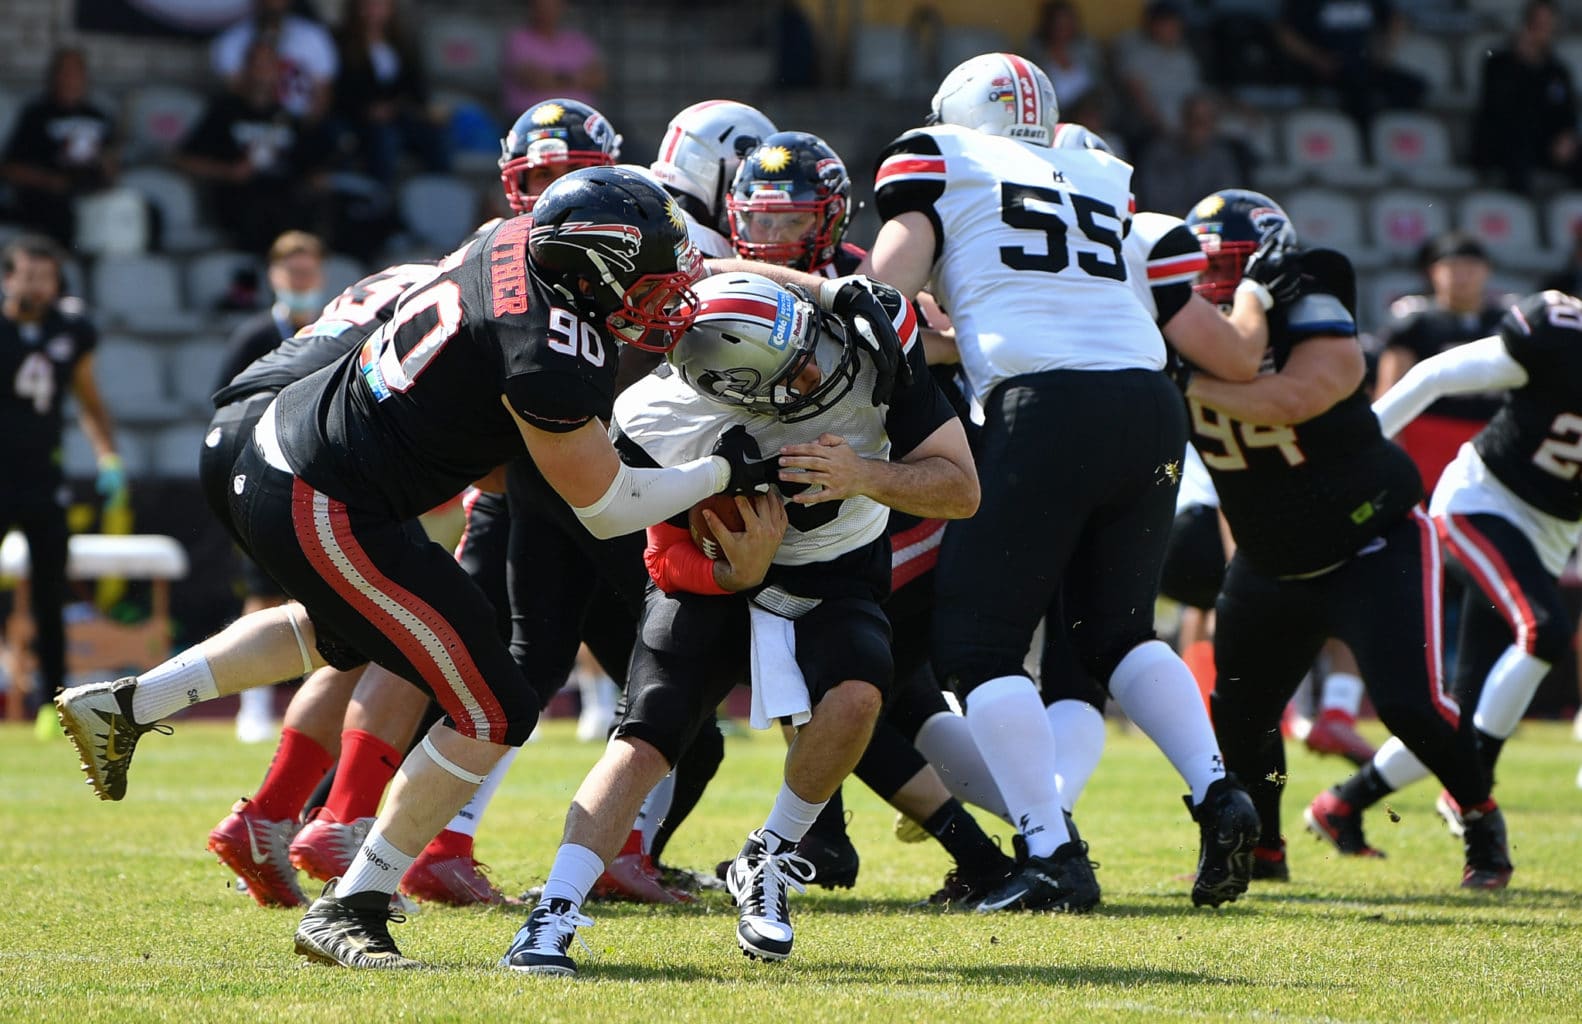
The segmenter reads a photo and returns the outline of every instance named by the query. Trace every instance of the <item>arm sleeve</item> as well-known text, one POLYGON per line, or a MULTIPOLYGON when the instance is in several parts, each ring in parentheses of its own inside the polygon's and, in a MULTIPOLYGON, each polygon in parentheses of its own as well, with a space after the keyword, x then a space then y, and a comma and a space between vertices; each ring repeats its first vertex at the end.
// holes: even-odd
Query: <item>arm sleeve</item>
POLYGON ((886 415, 885 426, 891 442, 890 461, 900 461, 946 422, 957 417, 955 412, 927 366, 922 344, 913 344, 905 350, 912 376, 911 384, 903 388, 898 385, 886 415))
POLYGON ((875 174, 875 205, 882 221, 891 219, 905 212, 914 211, 926 214, 935 229, 934 262, 940 258, 944 242, 944 231, 935 204, 943 196, 946 185, 946 161, 937 141, 926 132, 910 132, 895 140, 881 153, 875 174))
POLYGON ((1374 404, 1373 409, 1386 436, 1391 438, 1439 398, 1453 394, 1520 387, 1527 383, 1528 373, 1508 352, 1501 337, 1491 336, 1455 348, 1414 365, 1401 380, 1374 404))
POLYGON ((573 511, 593 536, 602 540, 624 535, 666 520, 723 489, 729 481, 729 467, 723 458, 710 456, 667 469, 635 469, 622 462, 616 476, 603 496, 591 506, 573 507, 573 511))
POLYGON ((686 592, 713 595, 730 593, 719 586, 714 577, 714 562, 692 543, 689 530, 667 524, 657 524, 647 529, 648 544, 643 555, 650 577, 658 588, 666 593, 686 592))

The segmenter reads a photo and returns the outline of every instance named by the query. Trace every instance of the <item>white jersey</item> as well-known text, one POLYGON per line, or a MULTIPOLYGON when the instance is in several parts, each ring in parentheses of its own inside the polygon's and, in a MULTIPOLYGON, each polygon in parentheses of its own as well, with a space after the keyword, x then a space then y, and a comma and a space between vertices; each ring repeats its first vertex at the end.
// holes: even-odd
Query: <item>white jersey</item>
POLYGON ((1009 377, 1049 370, 1161 369, 1165 363, 1165 346, 1152 318, 1132 290, 1122 244, 1131 215, 1130 165, 1101 151, 1051 149, 944 124, 907 133, 885 150, 876 178, 876 206, 885 220, 911 210, 925 213, 936 227, 938 249, 932 273, 933 294, 953 320, 963 367, 979 399, 1009 377))
POLYGON ((1207 266, 1207 259, 1196 237, 1181 218, 1153 212, 1139 212, 1133 216, 1131 230, 1123 242, 1123 254, 1127 265, 1128 281, 1139 302, 1160 327, 1168 323, 1192 296, 1192 285, 1207 266))

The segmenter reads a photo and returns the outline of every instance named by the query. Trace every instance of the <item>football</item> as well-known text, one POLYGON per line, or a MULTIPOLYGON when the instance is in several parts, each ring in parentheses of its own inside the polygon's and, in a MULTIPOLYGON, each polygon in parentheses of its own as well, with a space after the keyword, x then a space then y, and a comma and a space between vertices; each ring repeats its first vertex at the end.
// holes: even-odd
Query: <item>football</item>
POLYGON ((737 533, 744 528, 743 517, 733 496, 716 493, 693 506, 688 512, 688 526, 693 543, 711 559, 720 557, 721 551, 714 534, 701 512, 706 509, 713 512, 727 529, 737 533))

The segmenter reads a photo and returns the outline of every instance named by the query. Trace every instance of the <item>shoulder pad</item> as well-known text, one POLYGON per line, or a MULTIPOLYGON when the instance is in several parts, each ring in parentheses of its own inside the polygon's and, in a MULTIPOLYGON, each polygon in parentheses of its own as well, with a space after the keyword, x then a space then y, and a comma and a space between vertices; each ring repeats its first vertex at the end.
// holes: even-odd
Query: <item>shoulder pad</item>
POLYGON ((1303 290, 1324 293, 1337 298, 1353 319, 1357 313, 1355 273, 1348 257, 1336 250, 1320 248, 1300 251, 1301 265, 1305 276, 1312 278, 1312 286, 1303 290))

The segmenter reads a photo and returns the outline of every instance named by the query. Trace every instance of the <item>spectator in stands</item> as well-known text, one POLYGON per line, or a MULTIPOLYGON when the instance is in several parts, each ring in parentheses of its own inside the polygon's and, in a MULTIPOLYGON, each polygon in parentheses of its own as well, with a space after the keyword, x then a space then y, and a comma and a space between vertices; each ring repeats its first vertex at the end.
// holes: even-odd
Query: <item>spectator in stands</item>
POLYGON ((1477 169, 1494 175, 1502 186, 1516 192, 1529 192, 1533 171, 1540 169, 1559 171, 1576 179, 1582 164, 1579 154, 1578 111, 1575 87, 1567 68, 1557 58, 1552 48, 1558 25, 1558 14, 1552 0, 1531 0, 1524 9, 1522 22, 1508 46, 1490 53, 1484 63, 1473 133, 1473 160, 1477 169))
POLYGON ((281 104, 294 116, 315 123, 329 111, 332 87, 338 68, 337 49, 329 31, 317 21, 291 12, 294 0, 254 0, 252 16, 219 34, 211 46, 211 63, 216 74, 234 88, 245 73, 248 55, 253 44, 260 41, 270 44, 278 55, 280 66, 278 90, 281 104))
POLYGON ((394 179, 402 152, 410 150, 428 172, 448 171, 449 161, 439 122, 431 106, 421 57, 398 16, 395 0, 350 0, 337 31, 340 70, 334 86, 334 117, 360 158, 359 163, 367 173, 388 185, 394 179))
POLYGON ((0 178, 11 184, 15 193, 9 218, 46 234, 69 247, 75 234, 74 199, 108 186, 116 173, 113 121, 88 99, 88 72, 83 51, 64 47, 53 54, 47 71, 45 93, 22 109, 0 161, 0 178))
POLYGON ((512 118, 544 99, 562 96, 598 106, 598 93, 605 87, 604 61, 596 43, 583 32, 560 25, 565 6, 564 0, 533 0, 528 22, 510 32, 505 41, 503 67, 505 112, 512 118))
POLYGON ((1144 8, 1141 28, 1117 41, 1114 53, 1117 76, 1132 113, 1132 131, 1144 138, 1154 138, 1174 132, 1181 127, 1179 116, 1185 100, 1202 89, 1202 79, 1198 58, 1186 41, 1186 24, 1178 0, 1153 0, 1144 8))
POLYGON ((1216 98, 1207 92, 1190 95, 1181 105, 1179 131, 1152 142, 1140 155, 1133 181, 1139 208, 1183 217, 1198 200, 1230 181, 1246 180, 1247 174, 1236 146, 1221 136, 1219 129, 1219 106, 1216 98))
POLYGON ((313 178, 326 156, 322 140, 282 106, 278 98, 279 66, 274 49, 260 40, 249 47, 242 74, 230 89, 214 98, 182 144, 176 160, 180 168, 208 183, 213 217, 240 249, 264 249, 283 227, 311 228, 320 217, 322 185, 313 178))
POLYGON ((1390 53, 1406 22, 1389 0, 1284 0, 1280 19, 1274 26, 1275 41, 1294 63, 1296 83, 1330 89, 1337 94, 1344 109, 1366 129, 1376 111, 1383 108, 1420 106, 1427 88, 1422 77, 1389 64, 1390 53))
MULTIPOLYGON (((1383 348, 1379 360, 1376 389, 1380 395, 1396 384, 1414 364, 1457 346, 1493 334, 1505 310, 1486 295, 1492 268, 1487 252, 1475 237, 1454 230, 1427 242, 1419 260, 1430 287, 1430 295, 1397 301, 1392 310, 1397 316, 1381 333, 1383 348)), ((1485 425, 1499 405, 1499 396, 1473 394, 1439 400, 1395 438, 1417 464, 1427 490, 1430 494, 1442 471, 1463 444, 1485 425)))
POLYGON ((1030 41, 1030 55, 1047 74, 1054 87, 1058 102, 1063 105, 1075 104, 1090 90, 1102 85, 1103 68, 1097 48, 1084 33, 1078 10, 1069 0, 1050 0, 1040 7, 1035 29, 1030 41))

